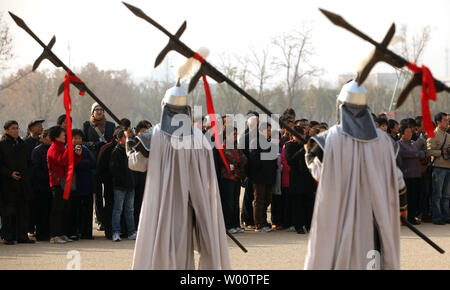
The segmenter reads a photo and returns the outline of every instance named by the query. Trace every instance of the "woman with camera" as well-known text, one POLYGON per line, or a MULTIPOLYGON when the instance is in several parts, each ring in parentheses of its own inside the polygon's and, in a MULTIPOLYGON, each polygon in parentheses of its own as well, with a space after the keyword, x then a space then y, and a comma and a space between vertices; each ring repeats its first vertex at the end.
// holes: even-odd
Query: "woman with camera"
MULTIPOLYGON (((69 150, 74 150, 74 165, 76 165, 80 162, 82 153, 82 147, 78 145, 74 148, 66 148, 66 137, 65 130, 58 126, 55 126, 49 129, 49 133, 52 144, 49 149, 47 155, 47 161, 49 170, 50 184, 52 192, 52 208, 50 216, 50 243, 57 243, 59 244, 73 241, 67 237, 69 220, 68 209, 68 200, 64 200, 63 197, 64 190, 62 187, 62 182, 67 176, 69 161, 69 150)), ((75 178, 71 181, 75 183, 75 178)))

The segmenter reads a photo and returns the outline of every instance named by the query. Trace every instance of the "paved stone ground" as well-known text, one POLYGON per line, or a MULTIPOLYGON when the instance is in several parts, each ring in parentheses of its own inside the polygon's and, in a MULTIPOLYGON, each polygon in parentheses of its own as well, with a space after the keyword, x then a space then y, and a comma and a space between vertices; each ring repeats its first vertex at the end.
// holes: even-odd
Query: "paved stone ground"
MULTIPOLYGON (((61 245, 54 245, 47 242, 39 242, 33 245, 23 244, 12 246, 0 244, 0 269, 66 269, 68 263, 72 259, 67 257, 68 252, 75 250, 80 253, 80 263, 81 269, 89 270, 102 269, 131 269, 134 246, 134 241, 124 240, 120 242, 114 242, 105 239, 102 232, 94 231, 95 240, 84 240, 61 245)), ((300 235, 292 232, 280 231, 265 233, 256 233, 251 231, 235 235, 247 248, 249 253, 245 254, 229 239, 230 258, 233 269, 264 270, 303 269, 304 262, 307 246, 308 235, 300 235)), ((401 237, 401 269, 443 269, 450 270, 450 225, 440 226, 425 223, 417 227, 446 251, 444 255, 438 253, 406 228, 402 226, 401 237)))

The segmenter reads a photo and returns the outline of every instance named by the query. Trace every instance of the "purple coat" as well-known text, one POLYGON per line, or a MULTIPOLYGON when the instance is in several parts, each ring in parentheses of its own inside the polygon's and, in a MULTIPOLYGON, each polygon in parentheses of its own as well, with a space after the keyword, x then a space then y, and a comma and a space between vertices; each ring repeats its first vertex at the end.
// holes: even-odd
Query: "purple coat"
POLYGON ((425 158, 425 152, 420 150, 417 145, 415 141, 403 141, 401 138, 398 142, 399 146, 400 144, 399 154, 402 159, 402 164, 400 168, 403 174, 405 179, 408 178, 421 178, 421 173, 420 160, 425 158))

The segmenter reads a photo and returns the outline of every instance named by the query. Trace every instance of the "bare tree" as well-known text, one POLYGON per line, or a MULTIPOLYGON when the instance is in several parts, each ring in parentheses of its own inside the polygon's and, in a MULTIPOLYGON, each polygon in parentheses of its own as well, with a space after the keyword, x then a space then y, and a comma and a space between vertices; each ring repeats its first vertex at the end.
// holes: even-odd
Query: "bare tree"
MULTIPOLYGON (((407 25, 402 25, 398 36, 402 41, 400 45, 398 45, 397 52, 408 60, 418 64, 422 57, 426 47, 431 39, 431 28, 428 26, 422 28, 416 33, 410 36, 407 25)), ((411 94, 409 104, 410 110, 409 114, 414 114, 415 116, 419 114, 419 93, 416 88, 411 94)), ((412 76, 411 72, 408 81, 412 76)), ((406 80, 405 85, 408 84, 406 80)))
POLYGON ((310 64, 310 57, 315 54, 311 41, 312 36, 311 35, 312 31, 304 25, 303 26, 302 30, 297 30, 272 38, 272 44, 278 49, 281 54, 281 57, 276 57, 274 63, 275 67, 284 71, 285 75, 285 84, 287 92, 288 102, 288 107, 292 106, 294 98, 296 97, 303 80, 307 77, 315 76, 321 71, 310 64))
POLYGON ((271 72, 269 70, 269 49, 267 46, 259 51, 255 49, 251 49, 251 56, 249 60, 251 66, 253 70, 250 72, 251 76, 257 81, 258 98, 263 104, 265 103, 264 96, 264 92, 265 86, 267 82, 272 76, 271 72))
MULTIPOLYGON (((230 113, 238 113, 242 97, 239 94, 239 93, 227 84, 223 83, 217 85, 217 95, 215 105, 216 112, 221 114, 230 113)), ((221 54, 220 57, 219 70, 231 80, 236 83, 237 83, 245 90, 248 80, 247 76, 248 72, 247 68, 240 69, 238 65, 239 61, 235 56, 225 55, 221 54)), ((242 59, 239 63, 243 63, 242 59)))
POLYGON ((2 15, 0 15, 0 69, 4 69, 7 68, 6 62, 9 60, 13 57, 12 48, 12 39, 9 30, 9 28, 2 18, 2 15))

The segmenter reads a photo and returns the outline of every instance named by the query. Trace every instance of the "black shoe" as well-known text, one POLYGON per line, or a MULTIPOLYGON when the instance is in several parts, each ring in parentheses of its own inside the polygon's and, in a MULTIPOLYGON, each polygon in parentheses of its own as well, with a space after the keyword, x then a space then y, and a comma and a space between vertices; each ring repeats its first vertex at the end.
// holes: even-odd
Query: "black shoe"
POLYGON ((15 245, 15 242, 12 240, 4 240, 4 244, 7 245, 15 245))
POLYGON ((436 221, 431 223, 434 223, 432 224, 439 225, 446 225, 446 223, 442 221, 436 221))
POLYGON ((410 224, 415 225, 420 225, 421 223, 415 220, 413 221, 409 221, 410 224))
POLYGON ((302 228, 304 227, 301 228, 297 230, 297 234, 306 234, 305 230, 302 228))
POLYGON ((23 240, 18 240, 17 242, 18 244, 22 243, 27 244, 34 244, 35 242, 34 240, 28 239, 21 239, 23 240))
POLYGON ((97 231, 105 231, 105 229, 103 225, 104 224, 99 224, 97 228, 97 231))
MULTIPOLYGON (((80 238, 80 239, 87 240, 94 240, 94 237, 92 236, 83 236, 83 234, 80 238)), ((110 238, 111 240, 111 237, 110 238)))

